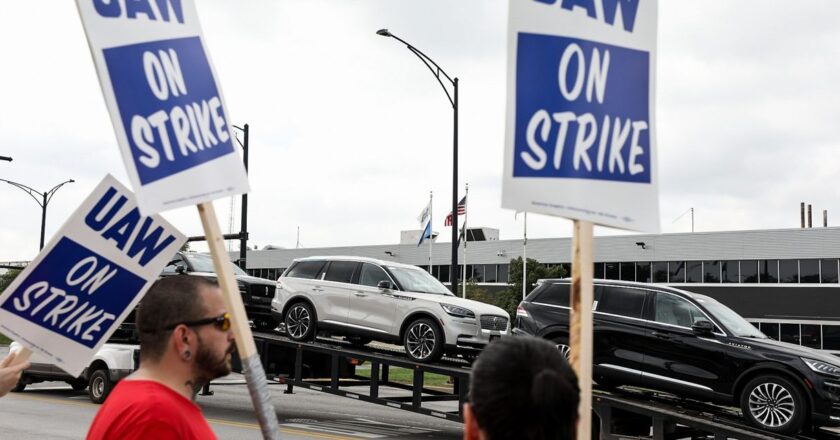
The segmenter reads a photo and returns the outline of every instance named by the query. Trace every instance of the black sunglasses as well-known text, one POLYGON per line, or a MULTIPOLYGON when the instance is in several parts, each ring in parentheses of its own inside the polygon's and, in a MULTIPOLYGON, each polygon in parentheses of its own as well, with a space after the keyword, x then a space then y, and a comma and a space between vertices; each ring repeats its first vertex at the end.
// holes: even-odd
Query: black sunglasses
POLYGON ((170 325, 163 328, 165 330, 172 330, 179 325, 184 325, 189 327, 193 327, 211 324, 218 329, 222 331, 227 331, 231 326, 230 316, 229 313, 225 313, 220 316, 185 322, 181 322, 170 325))

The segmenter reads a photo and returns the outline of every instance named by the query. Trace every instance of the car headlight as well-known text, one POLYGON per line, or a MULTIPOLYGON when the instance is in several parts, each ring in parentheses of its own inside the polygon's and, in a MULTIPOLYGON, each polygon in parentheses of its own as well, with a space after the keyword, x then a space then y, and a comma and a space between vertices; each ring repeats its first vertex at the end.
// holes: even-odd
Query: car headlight
POLYGON ((840 377, 840 367, 835 365, 820 361, 806 358, 801 358, 805 364, 815 372, 833 376, 840 377))
POLYGON ((452 316, 463 318, 475 318, 475 314, 470 310, 462 307, 446 304, 440 303, 441 307, 443 308, 446 313, 452 316))

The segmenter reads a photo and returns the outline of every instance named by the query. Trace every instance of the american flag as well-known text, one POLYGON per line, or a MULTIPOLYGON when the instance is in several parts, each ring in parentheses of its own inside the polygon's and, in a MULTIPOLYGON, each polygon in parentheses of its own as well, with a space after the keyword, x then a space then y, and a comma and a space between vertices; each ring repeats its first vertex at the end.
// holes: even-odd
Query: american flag
MULTIPOLYGON (((457 215, 466 215, 466 196, 464 196, 458 204, 457 207, 457 215)), ((451 226, 453 223, 453 216, 451 211, 445 218, 444 226, 451 226)))

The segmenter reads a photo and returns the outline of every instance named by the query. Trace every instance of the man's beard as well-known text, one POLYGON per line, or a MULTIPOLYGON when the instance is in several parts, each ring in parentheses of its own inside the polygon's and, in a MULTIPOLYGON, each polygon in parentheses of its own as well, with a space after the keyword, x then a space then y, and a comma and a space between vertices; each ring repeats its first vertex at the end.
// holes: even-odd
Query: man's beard
POLYGON ((218 355, 210 350, 203 342, 200 336, 198 338, 198 347, 195 359, 194 369, 195 373, 195 384, 200 389, 202 385, 208 383, 214 379, 225 376, 231 373, 231 358, 232 354, 235 349, 235 345, 232 340, 230 346, 222 354, 218 355))

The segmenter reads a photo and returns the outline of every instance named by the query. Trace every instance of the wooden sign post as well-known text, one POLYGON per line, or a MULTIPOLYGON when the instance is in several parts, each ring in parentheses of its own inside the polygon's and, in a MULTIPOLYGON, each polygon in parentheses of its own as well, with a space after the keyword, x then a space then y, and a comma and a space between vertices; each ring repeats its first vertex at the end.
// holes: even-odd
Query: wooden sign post
POLYGON ((271 402, 264 370, 259 357, 236 280, 231 267, 231 262, 225 249, 222 235, 212 202, 197 204, 198 210, 207 241, 212 257, 219 284, 223 294, 226 306, 232 318, 232 329, 234 334, 238 354, 241 360, 247 384, 264 439, 279 439, 279 428, 275 410, 271 402))
POLYGON ((572 252, 572 271, 570 339, 570 363, 577 375, 580 392, 580 396, 577 431, 577 440, 589 440, 591 433, 592 375, 593 351, 593 319, 592 315, 593 293, 593 223, 575 219, 572 252))

